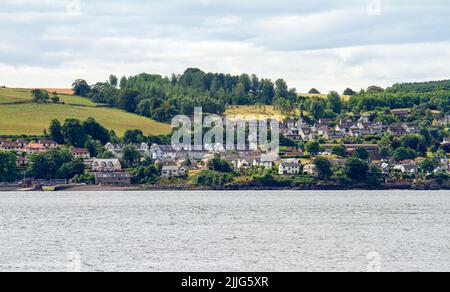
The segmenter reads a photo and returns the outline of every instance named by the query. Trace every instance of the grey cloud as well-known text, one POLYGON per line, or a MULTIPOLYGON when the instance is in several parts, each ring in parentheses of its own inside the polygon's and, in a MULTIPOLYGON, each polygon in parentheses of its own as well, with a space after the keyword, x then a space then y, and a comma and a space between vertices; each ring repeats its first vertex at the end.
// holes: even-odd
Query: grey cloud
MULTIPOLYGON (((353 73, 342 77, 345 83, 352 78, 360 80, 373 77, 383 83, 390 78, 403 79, 431 76, 431 70, 444 76, 446 72, 442 66, 433 64, 447 47, 446 43, 450 41, 450 7, 446 1, 431 1, 379 0, 383 3, 380 16, 369 16, 365 8, 371 0, 355 0, 343 1, 321 0, 312 1, 272 0, 173 0, 159 1, 137 0, 81 0, 81 14, 66 13, 67 5, 71 0, 0 0, 0 31, 2 38, 0 49, 0 65, 6 66, 39 68, 49 71, 68 66, 79 72, 95 63, 99 72, 116 68, 130 74, 142 70, 169 73, 190 66, 235 73, 254 70, 262 74, 282 76, 300 85, 315 68, 331 76, 344 67, 351 69, 353 73), (409 51, 406 45, 416 47, 414 58, 426 59, 428 63, 421 69, 414 71, 406 69, 413 60, 405 58, 395 64, 399 69, 390 75, 386 73, 375 75, 370 72, 374 61, 385 65, 391 55, 400 58, 399 49, 409 51), (421 44, 440 44, 425 50, 421 44), (300 71, 307 67, 306 74, 300 71)), ((309 76, 311 82, 318 82, 319 76, 309 76)), ((450 59, 446 54, 444 60, 450 59)))

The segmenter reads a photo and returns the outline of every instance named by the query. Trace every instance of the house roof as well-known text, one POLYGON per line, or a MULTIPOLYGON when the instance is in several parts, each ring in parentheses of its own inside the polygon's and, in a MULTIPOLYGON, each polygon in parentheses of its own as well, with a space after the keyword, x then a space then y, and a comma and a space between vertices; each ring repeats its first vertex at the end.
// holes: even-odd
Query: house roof
POLYGON ((40 140, 39 139, 38 144, 56 144, 58 143, 52 140, 46 139, 42 139, 44 140, 40 140))
POLYGON ((163 152, 176 152, 176 150, 171 146, 173 145, 155 145, 155 147, 163 152))
POLYGON ((25 148, 32 149, 47 149, 41 144, 35 143, 31 143, 25 148))
POLYGON ((108 148, 112 146, 114 150, 119 150, 123 148, 123 145, 121 144, 115 143, 117 144, 112 143, 108 143, 104 146, 108 148))
POLYGON ((72 153, 77 154, 88 154, 90 153, 88 149, 82 148, 76 148, 72 150, 72 153))
POLYGON ((312 129, 309 127, 302 127, 301 130, 305 135, 308 135, 312 133, 312 129))
POLYGON ((163 166, 162 171, 178 171, 179 169, 179 167, 175 165, 165 165, 167 166, 163 166))
POLYGON ((94 168, 95 167, 121 167, 120 161, 117 159, 94 159, 92 164, 94 168))
POLYGON ((284 168, 295 168, 300 166, 300 164, 299 163, 287 162, 282 162, 281 165, 284 168))
POLYGON ((16 148, 17 148, 21 146, 15 142, 3 142, 3 147, 16 148))
POLYGON ((302 164, 298 161, 300 160, 294 159, 287 159, 281 162, 281 166, 285 168, 288 167, 298 167, 302 164))
POLYGON ((396 123, 398 124, 393 124, 389 126, 390 131, 391 130, 398 131, 406 131, 406 130, 403 124, 400 124, 396 123))
POLYGON ((391 111, 395 114, 408 114, 412 111, 408 109, 395 109, 391 111))

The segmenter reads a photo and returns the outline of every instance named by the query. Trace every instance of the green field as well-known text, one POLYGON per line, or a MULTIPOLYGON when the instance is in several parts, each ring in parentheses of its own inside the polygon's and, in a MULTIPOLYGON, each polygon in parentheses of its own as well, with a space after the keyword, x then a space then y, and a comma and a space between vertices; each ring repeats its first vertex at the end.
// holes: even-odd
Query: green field
POLYGON ((32 100, 31 94, 30 90, 26 89, 16 89, 4 88, 0 88, 0 104, 5 103, 28 101, 32 100))
POLYGON ((60 97, 60 102, 62 102, 66 104, 75 105, 88 106, 93 107, 101 105, 96 103, 95 103, 90 100, 90 99, 78 96, 59 94, 61 95, 57 95, 60 97))
POLYGON ((117 135, 122 136, 125 131, 129 129, 141 129, 147 135, 157 135, 169 133, 171 129, 170 125, 163 124, 147 118, 116 109, 103 107, 99 107, 88 99, 82 97, 59 94, 61 101, 66 104, 54 104, 50 103, 42 104, 33 103, 15 104, 4 104, 19 101, 31 101, 30 90, 12 89, 8 89, 0 88, 0 135, 42 135, 45 128, 47 128, 51 120, 56 119, 63 121, 68 118, 74 118, 84 120, 91 116, 108 129, 113 129, 117 135))
POLYGON ((277 110, 275 110, 273 106, 266 106, 262 108, 258 107, 254 105, 241 105, 239 106, 235 106, 229 107, 225 114, 226 115, 247 117, 252 116, 259 120, 267 119, 272 117, 276 117, 276 119, 280 121, 287 117, 281 113, 277 110))
MULTIPOLYGON (((32 101, 32 95, 30 89, 20 89, 4 88, 0 88, 0 104, 20 102, 28 102, 32 101)), ((100 105, 93 102, 89 99, 83 97, 66 94, 58 94, 61 103, 71 104, 74 105, 90 106, 92 107, 100 105)), ((50 92, 50 97, 53 94, 50 92)))
MULTIPOLYGON (((314 97, 326 99, 328 95, 329 94, 314 94, 304 93, 300 93, 299 96, 308 97, 314 97)), ((341 96, 342 100, 344 101, 348 101, 351 97, 352 96, 342 95, 341 96)))
MULTIPOLYGON (((245 118, 249 117, 253 117, 258 120, 269 119, 275 117, 279 121, 285 120, 288 117, 272 106, 268 105, 262 108, 254 105, 241 105, 239 106, 233 106, 228 108, 225 115, 236 116, 242 116, 245 118)), ((296 110, 292 112, 292 117, 296 116, 297 118, 300 114, 300 112, 297 108, 296 110)), ((303 114, 308 115, 309 113, 305 111, 303 114)))

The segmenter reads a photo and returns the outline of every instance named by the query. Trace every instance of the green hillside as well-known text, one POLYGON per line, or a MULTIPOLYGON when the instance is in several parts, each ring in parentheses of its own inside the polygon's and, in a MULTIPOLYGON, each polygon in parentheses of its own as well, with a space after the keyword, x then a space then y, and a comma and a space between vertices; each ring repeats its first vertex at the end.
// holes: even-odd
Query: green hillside
MULTIPOLYGON (((32 95, 30 89, 24 89, 4 88, 0 88, 0 105, 3 104, 18 103, 22 102, 24 103, 32 101, 32 95)), ((83 97, 66 94, 58 94, 61 103, 73 105, 77 105, 90 106, 92 107, 101 105, 95 103, 88 99, 83 97)), ((50 92, 50 96, 52 95, 50 92)))
POLYGON ((16 89, 4 88, 0 88, 0 104, 18 102, 29 101, 32 99, 30 90, 24 89, 16 89))
POLYGON ((73 118, 84 120, 89 117, 93 117, 106 128, 115 130, 120 137, 128 129, 142 129, 146 135, 155 135, 166 134, 170 132, 170 125, 163 124, 147 118, 126 112, 121 110, 108 108, 94 103, 88 99, 82 97, 60 94, 60 100, 65 104, 54 104, 50 103, 42 104, 32 103, 30 90, 22 89, 18 89, 0 88, 0 135, 42 135, 44 129, 46 129, 52 119, 59 119, 61 122, 68 118, 73 118), (12 104, 10 103, 23 102, 18 104, 12 104))
POLYGON ((416 92, 421 93, 430 92, 436 90, 450 90, 450 80, 443 80, 439 81, 422 82, 410 83, 406 83, 396 84, 386 90, 389 92, 416 92))

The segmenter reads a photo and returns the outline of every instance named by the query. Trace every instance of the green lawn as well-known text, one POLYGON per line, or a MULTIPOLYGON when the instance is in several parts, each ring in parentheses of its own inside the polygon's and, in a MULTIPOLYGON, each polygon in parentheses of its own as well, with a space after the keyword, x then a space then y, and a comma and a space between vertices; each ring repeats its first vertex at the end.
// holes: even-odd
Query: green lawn
MULTIPOLYGON (((31 89, 22 89, 4 88, 0 88, 0 104, 26 101, 31 101, 32 99, 31 89)), ((58 94, 61 102, 68 104, 87 106, 94 107, 100 105, 93 102, 89 99, 83 97, 66 94, 58 94)), ((51 98, 52 94, 53 93, 49 92, 51 98)))
MULTIPOLYGON (((29 104, 5 105, 0 105, 0 135, 42 135, 44 129, 48 128, 49 123, 53 119, 57 119, 63 122, 66 118, 74 118, 84 120, 89 117, 93 117, 104 126, 109 129, 114 129, 120 137, 128 129, 142 129, 146 135, 157 135, 169 133, 171 129, 170 125, 160 123, 150 119, 116 109, 97 107, 85 107, 57 104, 41 104, 31 103, 29 104)), ((74 100, 71 96, 68 100, 74 100)))
MULTIPOLYGON (((305 93, 302 93, 298 94, 299 96, 310 97, 314 97, 326 99, 328 95, 329 94, 313 94, 305 93)), ((351 96, 341 95, 342 100, 347 101, 351 98, 351 96)))
POLYGON ((90 99, 78 96, 70 95, 65 95, 61 94, 57 96, 61 97, 60 98, 60 101, 66 104, 79 105, 93 107, 100 105, 91 101, 90 99))
POLYGON ((28 101, 32 100, 31 94, 30 90, 26 89, 16 89, 4 88, 0 88, 0 104, 3 103, 19 102, 24 101, 28 101))
MULTIPOLYGON (((284 114, 283 114, 278 110, 274 108, 274 106, 267 105, 261 108, 254 105, 241 105, 237 106, 230 106, 224 115, 233 116, 242 116, 247 119, 249 117, 253 117, 259 120, 268 119, 274 117, 279 121, 285 120, 288 117, 284 114)), ((291 112, 291 117, 300 117, 300 110, 297 109, 291 112)), ((311 115, 306 111, 303 113, 306 115, 311 115)))
POLYGON ((267 119, 273 117, 280 121, 286 118, 286 116, 282 114, 277 110, 275 110, 273 106, 266 106, 262 108, 254 105, 242 105, 238 106, 229 107, 225 114, 231 116, 242 116, 247 117, 252 116, 260 120, 267 119))

